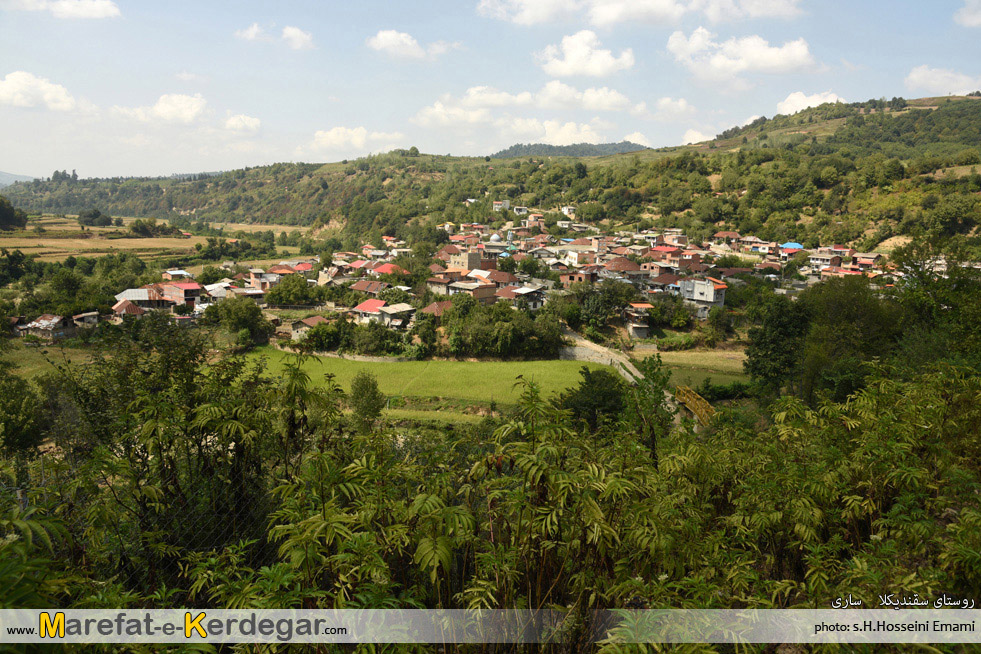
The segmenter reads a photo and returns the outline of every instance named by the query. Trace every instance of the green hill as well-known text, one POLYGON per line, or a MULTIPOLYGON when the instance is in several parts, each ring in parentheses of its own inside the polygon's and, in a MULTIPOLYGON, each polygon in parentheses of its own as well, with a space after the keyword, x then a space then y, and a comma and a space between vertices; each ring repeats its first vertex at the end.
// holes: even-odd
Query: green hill
POLYGON ((3 191, 16 206, 30 212, 74 213, 92 207, 113 215, 165 218, 183 225, 195 220, 324 226, 351 243, 382 234, 402 235, 446 221, 485 221, 508 219, 490 210, 492 200, 504 199, 549 213, 566 204, 577 205, 580 220, 612 226, 641 227, 654 224, 686 228, 694 237, 706 237, 723 226, 774 240, 795 240, 811 246, 832 241, 874 247, 886 239, 928 229, 949 234, 970 234, 979 221, 978 196, 981 186, 981 99, 959 97, 830 104, 728 130, 714 140, 703 144, 586 158, 566 157, 477 158, 428 155, 403 150, 334 164, 279 164, 186 178, 74 179, 60 174, 57 181, 20 182, 3 191), (479 201, 465 207, 468 197, 479 201))
POLYGON ((563 156, 586 157, 601 156, 627 153, 647 149, 645 146, 627 141, 616 143, 597 144, 581 143, 564 146, 559 146, 540 143, 530 144, 520 144, 513 145, 492 155, 495 158, 509 158, 533 156, 563 156))

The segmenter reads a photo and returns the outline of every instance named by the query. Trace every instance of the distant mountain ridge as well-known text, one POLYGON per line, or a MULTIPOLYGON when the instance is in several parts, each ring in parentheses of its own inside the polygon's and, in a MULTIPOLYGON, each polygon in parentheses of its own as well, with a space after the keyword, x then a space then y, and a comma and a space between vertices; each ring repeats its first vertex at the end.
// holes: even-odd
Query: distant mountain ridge
POLYGON ((616 143, 597 144, 581 143, 564 146, 558 146, 540 143, 530 144, 515 144, 492 155, 493 158, 512 158, 530 156, 574 156, 578 157, 591 156, 602 156, 626 153, 649 149, 645 146, 627 141, 616 143))
POLYGON ((34 179, 33 177, 13 174, 0 171, 0 189, 9 186, 18 181, 30 181, 34 179))

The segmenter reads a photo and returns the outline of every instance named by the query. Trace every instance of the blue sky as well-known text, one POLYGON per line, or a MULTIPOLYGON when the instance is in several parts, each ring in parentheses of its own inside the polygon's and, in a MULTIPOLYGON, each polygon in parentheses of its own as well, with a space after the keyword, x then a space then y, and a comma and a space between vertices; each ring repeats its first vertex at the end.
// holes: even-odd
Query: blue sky
POLYGON ((104 0, 0 0, 0 171, 46 177, 55 169, 76 169, 81 176, 152 175, 227 169, 283 161, 333 161, 415 144, 423 152, 484 155, 518 142, 575 143, 632 140, 656 147, 700 140, 760 115, 790 113, 822 101, 960 93, 981 88, 981 0, 892 1, 786 0, 501 0, 216 2, 104 0))

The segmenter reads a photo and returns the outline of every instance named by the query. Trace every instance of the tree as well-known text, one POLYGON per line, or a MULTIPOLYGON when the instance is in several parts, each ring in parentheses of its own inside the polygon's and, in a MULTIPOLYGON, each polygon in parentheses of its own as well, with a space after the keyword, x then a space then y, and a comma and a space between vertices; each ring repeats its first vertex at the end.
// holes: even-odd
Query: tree
POLYGON ((27 217, 24 212, 14 207, 6 197, 0 195, 0 230, 11 229, 21 229, 25 227, 27 223, 27 217))
POLYGON ((556 405, 571 412, 574 419, 587 425, 591 432, 595 432, 601 427, 609 423, 619 421, 625 404, 623 380, 614 371, 603 369, 592 370, 586 366, 582 366, 580 370, 581 380, 578 386, 568 390, 555 400, 556 405))
POLYGON ((349 401, 353 413, 352 418, 358 430, 362 433, 370 432, 386 403, 386 399, 379 389, 375 376, 363 369, 356 374, 352 382, 351 391, 349 401))
POLYGON ((750 309, 750 316, 759 323, 748 331, 749 341, 746 352, 747 356, 744 366, 754 382, 763 394, 774 396, 779 394, 784 385, 797 378, 800 367, 800 355, 808 325, 808 316, 802 306, 781 295, 762 296, 759 302, 750 309))
POLYGON ((259 343, 266 342, 274 330, 273 325, 265 319, 261 309, 253 300, 243 297, 225 298, 216 304, 209 305, 205 312, 205 318, 211 321, 220 323, 226 331, 237 334, 243 330, 247 330, 254 342, 259 343))
POLYGON ((660 354, 647 357, 636 366, 642 377, 636 380, 634 385, 628 388, 625 399, 624 423, 632 427, 639 439, 647 445, 655 470, 659 466, 658 443, 669 434, 676 410, 669 404, 667 392, 670 381, 670 371, 663 366, 660 354))
POLYGON ((283 305, 311 305, 317 303, 316 290, 311 287, 306 278, 300 274, 288 274, 283 276, 279 283, 270 289, 266 296, 268 304, 283 305))
POLYGON ((196 277, 197 282, 202 285, 208 285, 216 283, 226 276, 226 272, 223 270, 215 266, 206 266, 196 277))

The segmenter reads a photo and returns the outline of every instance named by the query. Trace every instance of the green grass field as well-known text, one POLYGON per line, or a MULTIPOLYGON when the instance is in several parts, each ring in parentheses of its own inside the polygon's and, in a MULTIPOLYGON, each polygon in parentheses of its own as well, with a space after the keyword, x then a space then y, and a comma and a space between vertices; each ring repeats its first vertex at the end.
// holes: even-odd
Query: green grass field
MULTIPOLYGON (((581 365, 599 369, 603 366, 572 361, 525 361, 509 362, 487 361, 476 362, 456 361, 365 362, 325 357, 317 357, 306 364, 305 369, 315 380, 322 380, 325 373, 334 373, 339 384, 347 390, 355 375, 363 369, 376 376, 381 392, 391 396, 428 397, 448 398, 470 402, 512 404, 518 400, 520 392, 514 385, 519 374, 538 383, 547 397, 579 383, 581 365)), ((262 347, 249 356, 263 356, 267 358, 269 372, 275 375, 281 371, 287 354, 271 347, 262 347)))
POLYGON ((19 339, 13 339, 8 342, 9 348, 0 356, 5 361, 14 365, 14 374, 28 378, 32 378, 46 372, 51 372, 55 370, 54 365, 63 365, 67 362, 78 363, 84 362, 90 358, 89 351, 77 348, 63 348, 56 345, 48 345, 36 346, 28 345, 19 339))

